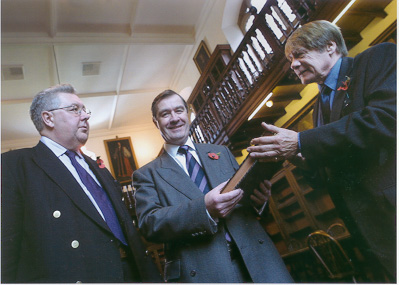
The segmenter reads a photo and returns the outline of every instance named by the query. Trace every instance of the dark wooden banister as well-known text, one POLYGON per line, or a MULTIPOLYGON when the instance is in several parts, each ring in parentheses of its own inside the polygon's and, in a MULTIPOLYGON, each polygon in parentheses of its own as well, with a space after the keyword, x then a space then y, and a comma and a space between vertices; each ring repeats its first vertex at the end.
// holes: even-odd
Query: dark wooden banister
MULTIPOLYGON (((287 39, 298 26, 316 18, 316 13, 318 9, 317 1, 301 0, 268 0, 266 4, 256 17, 251 27, 215 82, 211 84, 205 78, 211 75, 213 69, 208 65, 201 77, 199 82, 190 97, 188 103, 196 106, 195 110, 196 116, 190 127, 190 136, 194 141, 204 143, 229 144, 229 138, 249 116, 261 102, 273 89, 288 70, 289 66, 284 54, 284 46, 287 39), (201 91, 203 100, 195 102, 201 91), (286 14, 287 7, 292 11, 286 14), (271 24, 276 28, 272 29, 271 24)), ((215 61, 217 56, 221 57, 227 55, 220 52, 219 56, 212 54, 211 61, 215 61)))

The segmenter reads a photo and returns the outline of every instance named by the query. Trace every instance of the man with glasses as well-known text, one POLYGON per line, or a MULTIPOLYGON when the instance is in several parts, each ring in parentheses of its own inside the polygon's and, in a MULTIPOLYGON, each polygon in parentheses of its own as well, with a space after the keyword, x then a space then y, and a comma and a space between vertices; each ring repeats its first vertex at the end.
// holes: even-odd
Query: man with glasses
POLYGON ((159 274, 150 256, 145 255, 145 248, 126 208, 121 199, 120 185, 113 178, 107 169, 98 167, 95 161, 81 153, 80 148, 86 143, 89 133, 89 120, 91 113, 83 104, 72 85, 65 84, 51 87, 39 93, 34 97, 30 110, 31 119, 41 136, 40 142, 34 148, 15 150, 2 155, 2 212, 1 245, 2 263, 1 272, 2 282, 34 283, 55 282, 69 283, 74 282, 105 282, 109 283, 124 282, 157 282, 161 280, 159 274))

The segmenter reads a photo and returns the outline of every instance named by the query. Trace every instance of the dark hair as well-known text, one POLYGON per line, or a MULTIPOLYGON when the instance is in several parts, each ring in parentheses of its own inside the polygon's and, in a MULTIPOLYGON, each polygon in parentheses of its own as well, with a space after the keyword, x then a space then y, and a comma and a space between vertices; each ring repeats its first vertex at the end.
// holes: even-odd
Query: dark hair
POLYGON ((187 103, 182 96, 175 92, 175 91, 169 89, 164 91, 163 92, 156 96, 152 103, 151 109, 153 118, 156 118, 157 111, 157 106, 159 102, 160 101, 168 97, 175 95, 179 96, 183 102, 185 108, 188 113, 188 107, 187 103))
POLYGON ((285 54, 288 59, 292 52, 302 47, 308 50, 316 50, 320 52, 324 51, 327 46, 330 42, 335 42, 337 46, 337 52, 343 56, 346 56, 348 53, 346 45, 344 39, 340 30, 337 26, 333 24, 328 21, 322 20, 310 22, 295 30, 287 41, 285 48, 285 54))
POLYGON ((30 117, 36 128, 40 132, 43 130, 44 126, 41 115, 43 111, 45 111, 59 107, 60 101, 58 95, 61 93, 76 94, 76 90, 72 85, 68 84, 62 84, 60 85, 52 86, 38 93, 34 98, 30 107, 30 117))

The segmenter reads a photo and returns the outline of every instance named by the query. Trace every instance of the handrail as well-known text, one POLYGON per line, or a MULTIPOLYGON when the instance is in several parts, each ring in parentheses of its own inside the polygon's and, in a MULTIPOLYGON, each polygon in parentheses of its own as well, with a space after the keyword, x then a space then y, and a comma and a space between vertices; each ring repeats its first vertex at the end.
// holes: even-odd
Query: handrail
POLYGON ((246 34, 221 75, 219 80, 212 86, 204 86, 203 90, 208 89, 207 96, 203 105, 197 112, 190 128, 190 136, 194 141, 202 143, 212 143, 229 144, 228 138, 239 125, 247 119, 246 113, 255 109, 262 99, 261 95, 268 94, 276 85, 288 69, 288 64, 284 54, 284 46, 287 39, 296 28, 313 18, 316 10, 316 1, 302 0, 268 0, 263 8, 256 17, 252 26, 246 34), (237 121, 233 121, 236 116, 241 118, 237 121))

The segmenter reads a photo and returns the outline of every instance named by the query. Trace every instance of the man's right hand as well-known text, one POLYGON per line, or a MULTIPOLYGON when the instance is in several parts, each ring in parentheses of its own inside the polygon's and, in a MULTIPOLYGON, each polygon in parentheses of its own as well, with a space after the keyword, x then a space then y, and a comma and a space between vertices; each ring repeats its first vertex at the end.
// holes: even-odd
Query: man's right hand
POLYGON ((238 202, 240 201, 243 196, 243 190, 239 189, 236 189, 227 193, 220 193, 228 181, 227 181, 220 184, 205 195, 205 204, 208 211, 211 216, 215 218, 223 218, 227 216, 238 202))

